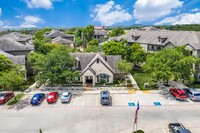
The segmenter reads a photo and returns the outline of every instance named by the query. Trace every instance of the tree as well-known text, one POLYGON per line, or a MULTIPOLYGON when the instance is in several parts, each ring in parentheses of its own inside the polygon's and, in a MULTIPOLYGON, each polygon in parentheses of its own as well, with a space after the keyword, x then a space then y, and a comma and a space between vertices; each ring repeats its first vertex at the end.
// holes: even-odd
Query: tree
POLYGON ((125 34, 124 30, 120 27, 116 27, 116 28, 112 30, 109 34, 110 37, 119 36, 125 34))
POLYGON ((132 68, 132 63, 130 63, 125 60, 122 60, 118 62, 117 61, 116 65, 119 71, 122 73, 129 74, 127 73, 131 72, 132 68))
POLYGON ((98 52, 98 46, 94 45, 90 45, 83 51, 88 52, 94 52, 94 53, 98 52))
POLYGON ((147 60, 145 65, 144 68, 147 72, 152 73, 152 76, 156 78, 158 80, 162 80, 164 81, 167 86, 170 79, 182 80, 189 81, 192 79, 192 74, 194 74, 193 64, 195 64, 197 60, 194 56, 189 55, 185 55, 185 52, 182 51, 180 47, 178 47, 173 49, 171 48, 166 48, 156 53, 151 54, 147 56, 147 60))
POLYGON ((69 28, 68 30, 67 28, 66 34, 74 35, 76 32, 76 28, 69 28))
POLYGON ((41 41, 44 39, 44 33, 47 32, 51 31, 53 29, 49 28, 45 28, 43 29, 42 29, 36 32, 34 36, 34 40, 38 40, 41 41))
POLYGON ((56 48, 57 47, 58 47, 63 44, 56 44, 48 43, 44 43, 46 44, 42 44, 38 49, 37 52, 42 53, 40 54, 45 54, 45 55, 49 52, 56 48))
POLYGON ((74 68, 74 61, 72 57, 70 55, 68 51, 65 46, 60 46, 47 53, 47 55, 40 54, 36 53, 31 53, 29 56, 29 61, 33 68, 36 75, 35 77, 37 81, 41 82, 40 83, 53 85, 69 83, 73 81, 78 75, 78 73, 74 68))
POLYGON ((84 37, 86 40, 86 42, 88 42, 92 40, 95 30, 94 32, 94 26, 92 25, 88 25, 90 26, 86 26, 83 30, 83 32, 82 32, 84 37))
POLYGON ((0 82, 1 80, 0 85, 3 89, 11 91, 17 90, 19 88, 18 86, 22 84, 24 81, 24 75, 25 75, 24 71, 21 70, 21 66, 20 65, 16 65, 11 62, 8 58, 2 55, 0 55, 0 82))
POLYGON ((83 38, 82 37, 83 28, 77 28, 76 31, 75 35, 77 39, 77 37, 83 38))
POLYGON ((1 83, 0 81, 0 86, 4 88, 5 90, 12 91, 16 90, 23 82, 24 84, 24 73, 19 71, 20 70, 15 70, 13 69, 7 72, 2 72, 0 75, 0 79, 1 83))
POLYGON ((88 45, 89 43, 89 45, 98 46, 99 42, 97 39, 91 39, 93 40, 89 41, 88 45))
POLYGON ((110 41, 102 45, 102 51, 107 55, 121 55, 123 59, 126 55, 126 47, 120 42, 110 41))
POLYGON ((9 70, 13 67, 13 63, 5 56, 0 54, 0 73, 4 71, 9 70))
POLYGON ((139 65, 137 64, 142 63, 146 61, 147 54, 140 45, 141 44, 136 43, 132 45, 128 48, 127 53, 127 60, 134 63, 135 65, 139 65))
POLYGON ((77 47, 78 45, 78 47, 83 45, 83 41, 81 37, 76 37, 75 41, 76 45, 77 47))

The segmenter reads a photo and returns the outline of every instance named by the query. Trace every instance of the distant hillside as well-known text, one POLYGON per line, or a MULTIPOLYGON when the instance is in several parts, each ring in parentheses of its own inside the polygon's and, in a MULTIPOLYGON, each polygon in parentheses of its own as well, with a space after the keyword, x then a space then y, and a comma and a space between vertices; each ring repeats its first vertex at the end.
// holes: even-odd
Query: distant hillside
POLYGON ((162 29, 170 30, 183 31, 200 31, 200 24, 187 24, 183 25, 172 25, 158 26, 154 26, 154 27, 162 29))

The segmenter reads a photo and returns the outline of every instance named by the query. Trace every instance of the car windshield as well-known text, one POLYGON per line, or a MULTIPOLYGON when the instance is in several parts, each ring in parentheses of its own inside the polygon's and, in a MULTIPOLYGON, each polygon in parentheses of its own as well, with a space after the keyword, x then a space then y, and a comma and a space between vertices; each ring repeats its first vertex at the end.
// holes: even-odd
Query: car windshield
POLYGON ((53 95, 49 95, 48 98, 54 98, 54 96, 53 95))
POLYGON ((196 93, 198 94, 194 94, 194 96, 200 96, 200 93, 196 93))
POLYGON ((69 93, 68 95, 63 95, 63 97, 69 97, 69 93))
POLYGON ((103 100, 108 100, 108 97, 102 97, 103 100))
POLYGON ((38 98, 39 97, 34 97, 33 100, 37 100, 38 98))

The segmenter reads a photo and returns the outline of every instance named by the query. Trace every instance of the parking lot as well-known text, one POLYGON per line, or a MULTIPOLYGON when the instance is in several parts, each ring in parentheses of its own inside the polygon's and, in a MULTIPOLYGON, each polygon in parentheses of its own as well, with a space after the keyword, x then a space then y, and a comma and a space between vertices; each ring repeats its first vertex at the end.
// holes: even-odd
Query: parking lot
MULTIPOLYGON (((134 94, 112 94, 111 92, 112 102, 112 106, 119 107, 135 106, 139 100, 140 106, 155 106, 157 102, 158 103, 160 104, 156 106, 175 105, 185 105, 183 104, 193 105, 195 104, 200 105, 200 102, 194 102, 188 99, 187 99, 183 101, 176 100, 171 94, 166 94, 164 95, 159 93, 158 91, 154 92, 146 92, 138 91, 134 94)), ((50 104, 49 105, 45 99, 40 106, 41 107, 51 106, 54 107, 98 107, 102 107, 102 105, 100 103, 100 94, 98 93, 85 93, 87 94, 79 95, 73 95, 72 98, 69 103, 63 104, 61 102, 59 98, 56 103, 50 104)), ((30 108, 30 101, 33 95, 34 94, 27 94, 29 95, 25 95, 22 100, 18 103, 18 107, 17 105, 16 108, 21 106, 23 108, 30 108)))
POLYGON ((112 99, 112 106, 105 107, 100 104, 100 95, 97 93, 86 93, 80 96, 74 95, 69 103, 63 104, 59 100, 53 104, 48 104, 45 99, 40 106, 30 106, 30 100, 34 94, 29 94, 24 97, 19 103, 12 107, 8 107, 5 105, 0 106, 0 131, 3 133, 38 133, 40 128, 45 133, 79 133, 80 131, 83 133, 102 133, 100 132, 111 133, 115 132, 122 133, 131 133, 133 127, 134 115, 136 107, 137 102, 139 99, 140 107, 138 118, 138 129, 143 129, 147 133, 168 133, 168 126, 169 122, 179 122, 192 131, 192 133, 199 133, 200 129, 200 102, 194 102, 189 100, 183 101, 179 101, 175 99, 169 94, 161 94, 158 92, 139 91, 133 94, 115 94, 111 93, 112 99), (160 104, 156 106, 155 102, 159 102, 160 104))

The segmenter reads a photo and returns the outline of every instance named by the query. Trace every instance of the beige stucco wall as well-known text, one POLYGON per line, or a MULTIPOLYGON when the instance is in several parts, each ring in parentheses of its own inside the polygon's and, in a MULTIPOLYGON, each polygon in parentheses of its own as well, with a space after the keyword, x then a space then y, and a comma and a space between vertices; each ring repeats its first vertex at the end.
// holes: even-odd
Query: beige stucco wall
POLYGON ((140 44, 143 49, 147 52, 148 50, 148 45, 146 44, 140 44))
MULTIPOLYGON (((95 62, 91 67, 96 73, 96 75, 102 74, 106 74, 109 75, 109 83, 113 83, 113 73, 103 64, 102 63, 100 60, 98 64, 96 60, 95 62)), ((97 79, 95 79, 95 82, 97 82, 97 79)))
POLYGON ((92 76, 93 77, 93 85, 96 83, 94 81, 96 81, 96 78, 94 74, 88 69, 82 76, 81 78, 84 85, 85 83, 85 76, 92 76))

